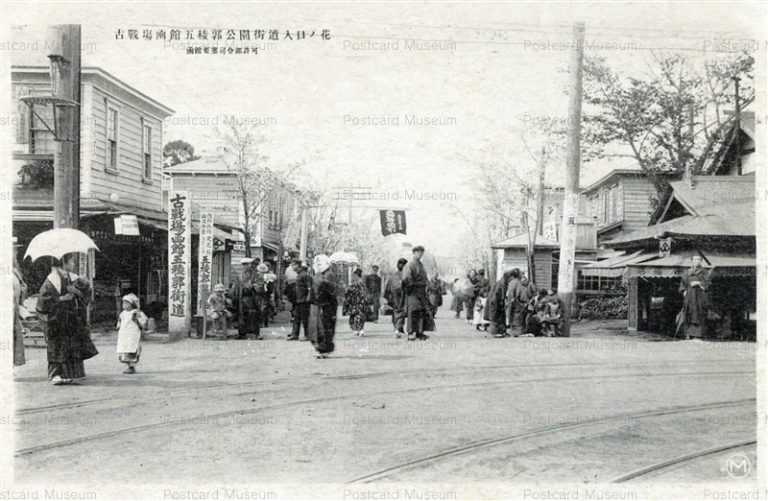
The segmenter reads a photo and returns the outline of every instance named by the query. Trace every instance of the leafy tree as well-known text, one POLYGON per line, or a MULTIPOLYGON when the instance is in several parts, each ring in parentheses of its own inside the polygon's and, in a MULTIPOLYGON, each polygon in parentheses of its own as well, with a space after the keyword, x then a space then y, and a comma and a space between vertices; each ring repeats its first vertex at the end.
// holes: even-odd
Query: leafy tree
POLYGON ((167 143, 163 149, 164 166, 171 166, 190 161, 199 159, 201 157, 195 154, 195 148, 188 142, 181 140, 175 140, 167 143))
POLYGON ((657 190, 656 203, 668 186, 660 173, 667 172, 697 174, 726 138, 734 116, 723 111, 735 107, 734 86, 733 77, 739 77, 741 86, 740 103, 742 107, 754 100, 753 75, 754 58, 746 52, 727 60, 712 60, 697 64, 682 55, 659 55, 652 52, 650 74, 644 78, 626 75, 611 68, 603 58, 586 58, 584 69, 584 92, 583 141, 586 147, 593 148, 597 156, 602 156, 608 144, 624 144, 642 169, 654 183, 657 190))

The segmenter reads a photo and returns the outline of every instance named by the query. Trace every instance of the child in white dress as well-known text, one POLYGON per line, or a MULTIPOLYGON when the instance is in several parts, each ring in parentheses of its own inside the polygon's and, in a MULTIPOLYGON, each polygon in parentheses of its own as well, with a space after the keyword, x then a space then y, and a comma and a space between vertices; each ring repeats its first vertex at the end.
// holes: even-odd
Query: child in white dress
POLYGON ((475 303, 475 311, 472 320, 473 326, 474 324, 476 330, 480 330, 487 331, 490 322, 484 319, 484 311, 486 307, 487 298, 483 296, 480 296, 475 303))
POLYGON ((141 334, 146 328, 148 319, 144 313, 139 310, 139 298, 134 294, 128 294, 122 298, 122 306, 123 310, 120 314, 117 324, 118 333, 117 350, 119 361, 129 366, 122 372, 125 374, 132 374, 136 372, 135 366, 139 361, 141 349, 141 334))

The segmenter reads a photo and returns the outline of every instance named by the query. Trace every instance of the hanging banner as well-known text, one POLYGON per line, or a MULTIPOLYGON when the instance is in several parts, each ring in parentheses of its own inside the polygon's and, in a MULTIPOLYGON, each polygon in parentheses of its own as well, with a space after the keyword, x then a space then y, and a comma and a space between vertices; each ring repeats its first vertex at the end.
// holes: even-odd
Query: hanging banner
POLYGON ((205 314, 206 303, 211 290, 211 273, 214 239, 213 235, 214 221, 214 214, 209 212, 200 213, 200 229, 198 251, 199 249, 198 264, 198 282, 197 305, 197 315, 201 316, 205 314))
POLYGON ((191 201, 187 191, 175 191, 170 194, 168 205, 169 218, 168 223, 168 264, 169 268, 168 275, 168 328, 169 332, 188 332, 191 324, 190 291, 191 247, 191 201))
POLYGON ((381 231, 383 236, 387 236, 395 233, 406 234, 406 221, 405 210, 380 210, 381 231))

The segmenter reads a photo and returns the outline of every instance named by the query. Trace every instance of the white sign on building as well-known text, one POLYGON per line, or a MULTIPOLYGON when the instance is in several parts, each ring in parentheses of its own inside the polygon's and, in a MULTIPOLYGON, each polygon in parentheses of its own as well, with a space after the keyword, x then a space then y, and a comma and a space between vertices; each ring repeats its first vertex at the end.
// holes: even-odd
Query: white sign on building
POLYGON ((213 249, 213 242, 214 214, 210 212, 204 212, 200 214, 200 224, 198 270, 197 315, 205 315, 206 302, 211 291, 211 280, 213 249))
POLYGON ((191 258, 191 201, 188 191, 172 191, 168 203, 168 212, 169 216, 168 225, 168 289, 169 293, 168 308, 168 326, 169 332, 188 332, 191 324, 190 292, 191 258))

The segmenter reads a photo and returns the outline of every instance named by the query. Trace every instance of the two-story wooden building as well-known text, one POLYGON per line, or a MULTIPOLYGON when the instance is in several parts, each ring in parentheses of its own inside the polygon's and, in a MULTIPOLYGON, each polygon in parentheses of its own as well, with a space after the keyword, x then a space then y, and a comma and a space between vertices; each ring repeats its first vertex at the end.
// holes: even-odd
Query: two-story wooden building
MULTIPOLYGON (((237 173, 228 166, 219 153, 208 153, 198 159, 168 167, 164 171, 174 188, 189 191, 196 209, 213 211, 218 232, 225 232, 217 236, 213 263, 214 279, 228 286, 234 276, 243 271, 239 262, 245 255, 244 240, 241 230, 245 224, 237 173)), ((285 234, 290 222, 296 222, 298 215, 298 198, 295 187, 286 184, 269 193, 251 220, 251 256, 272 264, 274 269, 284 270, 285 264, 285 254, 295 249, 294 242, 286 242, 286 238, 298 240, 298 232, 292 232, 295 239, 285 234)))
POLYGON ((189 191, 192 201, 194 215, 202 211, 214 213, 214 252, 212 264, 212 283, 221 283, 228 287, 231 282, 233 272, 239 272, 239 258, 243 256, 242 235, 236 229, 241 227, 241 204, 237 184, 237 176, 216 155, 206 155, 199 159, 163 168, 167 179, 167 188, 189 191))
MULTIPOLYGON (((623 234, 637 230, 647 226, 654 207, 651 201, 656 193, 656 188, 645 172, 638 169, 615 169, 582 190, 580 195, 581 213, 595 220, 598 245, 605 241, 616 238, 623 234)), ((671 174, 660 174, 670 180, 678 179, 679 175, 671 174)))
MULTIPOLYGON (((82 67, 81 83, 80 180, 80 229, 90 234, 101 249, 81 262, 81 270, 93 280, 95 295, 94 319, 113 318, 119 304, 115 298, 127 291, 137 292, 145 304, 165 302, 167 218, 162 205, 162 151, 163 121, 174 111, 99 67, 82 67), (115 221, 120 216, 136 217, 140 235, 125 235, 116 230, 115 221)), ((36 234, 53 226, 53 181, 55 141, 43 122, 51 123, 52 111, 40 106, 29 107, 20 101, 21 96, 51 95, 49 70, 48 66, 12 66, 12 91, 16 130, 12 156, 13 172, 16 176, 13 197, 13 231, 22 245, 20 254, 36 234)), ((46 259, 23 263, 24 271, 33 289, 39 286, 48 270, 46 259)))

